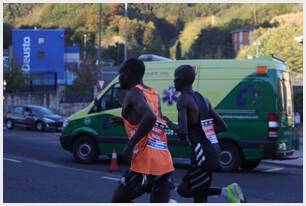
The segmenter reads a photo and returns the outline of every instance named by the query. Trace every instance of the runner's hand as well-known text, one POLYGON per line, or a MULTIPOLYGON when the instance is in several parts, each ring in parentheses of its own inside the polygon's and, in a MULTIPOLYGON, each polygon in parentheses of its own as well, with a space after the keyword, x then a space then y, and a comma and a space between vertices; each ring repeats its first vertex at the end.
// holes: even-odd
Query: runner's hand
POLYGON ((127 145, 126 145, 122 151, 121 156, 122 156, 124 160, 130 161, 133 153, 133 146, 132 148, 129 144, 127 145))
POLYGON ((123 121, 121 117, 113 116, 109 118, 109 123, 114 126, 118 126, 123 125, 123 121))
POLYGON ((167 125, 170 121, 170 119, 166 116, 162 116, 162 118, 166 121, 167 125))

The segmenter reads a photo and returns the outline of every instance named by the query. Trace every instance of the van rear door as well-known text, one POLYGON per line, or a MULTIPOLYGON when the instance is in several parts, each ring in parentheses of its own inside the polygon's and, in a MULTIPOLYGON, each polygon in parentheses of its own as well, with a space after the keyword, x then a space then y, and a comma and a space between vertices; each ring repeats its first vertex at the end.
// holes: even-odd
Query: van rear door
POLYGON ((294 126, 293 113, 293 108, 292 89, 290 80, 290 76, 288 71, 285 71, 281 73, 279 81, 279 90, 280 88, 279 96, 279 105, 280 111, 279 111, 282 116, 281 121, 283 122, 280 122, 288 126, 294 126))
POLYGON ((293 131, 294 125, 293 106, 292 89, 291 85, 289 72, 285 70, 285 71, 282 72, 278 81, 279 89, 279 137, 278 141, 279 143, 278 152, 280 152, 284 155, 281 156, 287 156, 285 151, 288 151, 293 150, 293 131))

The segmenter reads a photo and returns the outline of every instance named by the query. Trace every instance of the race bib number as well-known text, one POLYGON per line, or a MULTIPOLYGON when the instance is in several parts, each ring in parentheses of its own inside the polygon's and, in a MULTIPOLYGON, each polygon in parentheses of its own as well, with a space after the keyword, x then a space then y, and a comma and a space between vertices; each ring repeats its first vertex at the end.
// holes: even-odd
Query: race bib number
POLYGON ((148 146, 154 149, 165 150, 167 150, 168 149, 167 144, 165 141, 165 138, 162 138, 166 136, 165 131, 165 125, 159 122, 156 122, 152 129, 148 134, 148 138, 147 145, 148 146))
POLYGON ((213 119, 208 119, 204 120, 201 120, 201 123, 202 129, 204 132, 207 138, 211 143, 211 144, 215 144, 218 143, 217 137, 215 133, 214 128, 213 119))

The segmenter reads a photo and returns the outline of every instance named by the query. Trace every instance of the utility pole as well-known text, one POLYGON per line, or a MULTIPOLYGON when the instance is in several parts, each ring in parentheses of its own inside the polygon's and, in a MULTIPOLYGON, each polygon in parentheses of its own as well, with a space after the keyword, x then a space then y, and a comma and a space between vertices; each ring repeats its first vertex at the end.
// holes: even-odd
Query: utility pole
POLYGON ((101 65, 101 54, 102 56, 101 47, 101 38, 102 34, 101 36, 102 30, 101 32, 102 22, 101 24, 102 3, 100 3, 99 6, 99 28, 98 26, 99 31, 98 46, 99 46, 98 51, 98 71, 99 71, 101 75, 101 79, 103 80, 103 73, 101 65))
POLYGON ((254 26, 257 26, 257 22, 256 9, 254 7, 253 11, 254 15, 254 26))
POLYGON ((129 54, 127 54, 128 50, 128 21, 127 14, 128 16, 127 10, 127 6, 128 6, 126 2, 125 5, 125 40, 124 55, 124 61, 128 60, 127 59, 127 55, 129 54))
POLYGON ((84 36, 84 57, 83 57, 85 61, 86 59, 86 44, 87 38, 87 34, 86 33, 82 36, 84 36))
POLYGON ((254 44, 256 47, 256 58, 260 57, 259 56, 259 51, 261 44, 260 42, 254 42, 254 44))

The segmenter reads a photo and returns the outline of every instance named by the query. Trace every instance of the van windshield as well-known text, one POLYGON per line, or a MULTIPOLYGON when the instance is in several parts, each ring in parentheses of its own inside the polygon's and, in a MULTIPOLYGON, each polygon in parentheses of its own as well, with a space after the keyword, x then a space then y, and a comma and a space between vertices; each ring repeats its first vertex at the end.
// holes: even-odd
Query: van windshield
POLYGON ((292 94, 292 90, 290 82, 290 77, 288 72, 283 72, 282 75, 281 79, 279 80, 280 96, 280 107, 281 111, 288 115, 293 115, 293 105, 292 94))

